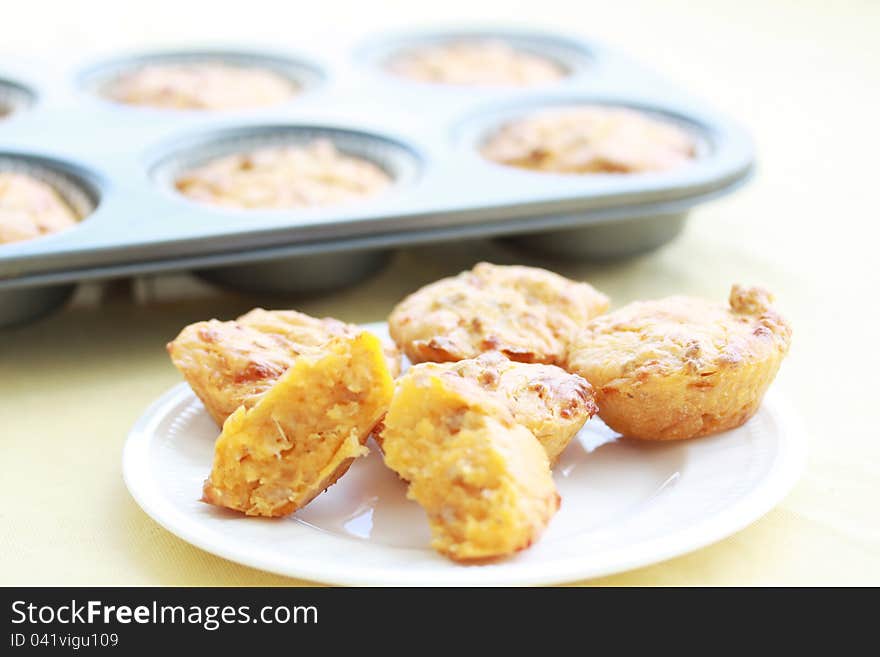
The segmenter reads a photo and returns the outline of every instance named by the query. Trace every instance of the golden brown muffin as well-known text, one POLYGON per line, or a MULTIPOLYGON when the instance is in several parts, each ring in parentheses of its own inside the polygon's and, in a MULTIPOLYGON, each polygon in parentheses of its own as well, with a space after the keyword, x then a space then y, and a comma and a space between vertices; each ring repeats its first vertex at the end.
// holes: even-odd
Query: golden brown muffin
POLYGON ((718 432, 740 426, 755 413, 767 388, 774 378, 790 344, 791 330, 788 323, 773 309, 771 294, 761 288, 733 285, 728 307, 695 298, 677 297, 633 303, 590 322, 572 343, 567 368, 587 378, 595 387, 600 417, 614 430, 628 437, 652 440, 686 439, 718 432))
POLYGON ((558 509, 560 501, 551 474, 546 454, 534 436, 514 419, 507 407, 472 381, 458 376, 445 376, 424 368, 414 368, 397 381, 383 431, 385 463, 409 483, 408 496, 425 508, 433 535, 432 547, 459 562, 508 555, 528 547, 538 538, 558 509))
POLYGON ((441 362, 473 358, 487 351, 499 351, 515 361, 552 364, 562 363, 569 338, 590 319, 608 309, 608 298, 587 284, 575 282, 543 269, 520 266, 499 266, 480 262, 470 271, 427 285, 406 298, 395 307, 389 318, 389 330, 393 339, 413 363, 428 361, 441 362))
POLYGON ((305 505, 345 473, 354 459, 369 452, 364 444, 373 427, 386 411, 393 391, 393 382, 378 338, 366 332, 352 337, 334 338, 317 352, 299 357, 268 392, 251 408, 239 407, 228 419, 216 443, 213 468, 203 490, 203 501, 242 512, 248 515, 275 517, 289 514, 305 505))
POLYGON ((398 76, 423 82, 458 85, 516 86, 528 86, 556 81, 568 75, 566 70, 553 60, 515 48, 504 41, 492 39, 465 39, 407 50, 396 55, 385 65, 388 71, 398 76))
POLYGON ((65 230, 76 225, 80 218, 77 214, 50 185, 38 179, 25 174, 8 171, 0 171, 0 244, 22 241, 65 230))
POLYGON ((542 111, 504 125, 482 145, 481 152, 485 158, 501 164, 544 172, 582 174, 609 173, 631 173, 663 171, 682 166, 693 159, 696 153, 696 141, 681 128, 634 110, 599 106, 577 107, 542 111))
POLYGON ((377 195, 391 187, 392 178, 385 170, 371 161, 342 153, 328 139, 316 139, 306 144, 259 148, 253 151, 220 157, 182 174, 175 182, 178 191, 191 199, 208 204, 244 209, 291 209, 323 206, 344 203, 377 195))
POLYGON ((201 63, 151 64, 123 73, 106 85, 102 91, 105 96, 119 103, 163 109, 194 110, 236 110, 272 106, 287 102, 299 92, 298 85, 284 76, 269 69, 228 65, 217 62, 201 63))
MULTIPOLYGON (((592 388, 587 381, 556 366, 514 362, 499 352, 489 352, 476 358, 449 363, 424 363, 414 366, 409 370, 419 374, 461 378, 476 384, 484 391, 495 396, 508 408, 516 422, 526 427, 543 446, 552 465, 574 436, 597 411, 592 388)), ((373 436, 381 446, 382 440, 381 432, 373 436)))
MULTIPOLYGON (((216 320, 203 321, 185 327, 174 341, 167 345, 170 357, 219 426, 241 405, 251 409, 301 355, 319 352, 333 337, 351 337, 361 332, 358 327, 330 318, 319 319, 291 310, 269 311, 257 308, 233 321, 223 322, 216 320)), ((400 356, 395 348, 389 345, 385 349, 390 371, 396 377, 400 368, 400 356)))

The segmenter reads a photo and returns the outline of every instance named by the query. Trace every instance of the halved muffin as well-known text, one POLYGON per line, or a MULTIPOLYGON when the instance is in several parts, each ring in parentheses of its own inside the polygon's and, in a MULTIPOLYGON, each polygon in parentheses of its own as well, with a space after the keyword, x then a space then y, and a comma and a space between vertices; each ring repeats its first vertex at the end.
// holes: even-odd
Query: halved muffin
MULTIPOLYGON (((300 356, 318 352, 334 337, 350 337, 359 334, 362 329, 332 318, 317 318, 291 310, 268 311, 258 307, 233 321, 209 320, 188 325, 167 347, 170 357, 217 423, 221 425, 240 405, 252 408, 300 356)), ((384 349, 392 375, 396 376, 400 368, 400 355, 392 345, 386 345, 384 349)))
MULTIPOLYGON (((450 377, 457 377, 476 384, 485 392, 493 395, 510 410, 516 422, 526 427, 543 446, 552 465, 581 428, 597 411, 592 386, 584 379, 555 366, 512 361, 499 352, 489 352, 476 358, 449 363, 425 363, 412 367, 415 372, 450 377)), ((377 443, 382 444, 382 435, 379 431, 375 436, 377 443)))
POLYGON ((373 428, 388 408, 393 389, 393 383, 379 338, 363 331, 356 336, 335 338, 315 352, 298 357, 284 374, 251 408, 239 407, 227 420, 216 443, 213 468, 203 490, 203 501, 252 515, 274 517, 289 514, 305 505, 345 473, 354 459, 369 452, 364 444, 373 428))
POLYGON ((473 382, 457 376, 447 376, 417 365, 399 379, 384 423, 383 444, 385 463, 409 483, 408 496, 425 508, 433 535, 432 546, 441 553, 457 561, 479 560, 507 555, 526 548, 536 541, 558 509, 560 500, 553 481, 546 453, 532 433, 516 421, 507 406, 473 382))

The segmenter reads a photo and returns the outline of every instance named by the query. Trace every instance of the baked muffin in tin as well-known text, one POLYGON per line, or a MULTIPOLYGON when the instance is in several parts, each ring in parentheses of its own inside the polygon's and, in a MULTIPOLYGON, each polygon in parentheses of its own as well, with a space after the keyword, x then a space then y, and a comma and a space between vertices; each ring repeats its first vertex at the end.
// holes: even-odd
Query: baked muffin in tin
POLYGON ((317 207, 346 203, 375 196, 387 190, 393 183, 393 177, 379 165, 369 160, 342 152, 329 139, 319 138, 307 143, 260 147, 250 151, 222 156, 180 174, 175 181, 176 190, 188 198, 202 203, 240 209, 291 209, 317 207))
POLYGON ((567 70, 555 60, 521 49, 501 39, 461 39, 409 48, 394 55, 385 64, 386 70, 397 76, 421 82, 452 85, 518 86, 531 86, 557 81, 567 75, 567 70))
POLYGON ((483 157, 496 163, 540 172, 566 174, 627 174, 666 171, 686 165, 697 156, 697 141, 687 131, 672 123, 629 108, 585 105, 574 107, 542 110, 504 124, 484 141, 479 150, 483 157))
POLYGON ((23 172, 0 170, 0 244, 23 241, 66 230, 76 225, 82 218, 49 183, 23 172))
POLYGON ((148 64, 121 73, 105 84, 101 90, 103 96, 118 103, 162 109, 215 111, 222 110, 237 110, 275 106, 288 101, 299 93, 299 84, 275 71, 265 68, 232 65, 221 62, 194 62, 190 63, 160 63, 148 64))

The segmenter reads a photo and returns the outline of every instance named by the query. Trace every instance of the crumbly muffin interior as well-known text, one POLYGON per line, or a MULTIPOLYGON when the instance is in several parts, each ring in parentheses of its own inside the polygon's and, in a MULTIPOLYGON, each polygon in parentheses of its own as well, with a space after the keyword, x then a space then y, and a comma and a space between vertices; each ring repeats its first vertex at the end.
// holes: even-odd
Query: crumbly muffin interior
POLYGON ((368 452, 364 444, 372 429, 387 409, 393 386, 379 339, 365 332, 353 338, 334 338, 321 352, 299 358, 252 409, 240 407, 226 422, 216 443, 214 465, 202 492, 204 501, 253 515, 274 517, 286 515, 303 506, 343 475, 353 459, 368 452))
POLYGON ((472 383, 457 377, 444 377, 418 370, 398 379, 394 397, 384 423, 383 442, 386 464, 409 482, 408 496, 418 502, 426 511, 433 535, 432 547, 454 559, 464 561, 502 556, 526 548, 537 539, 559 507, 559 499, 551 475, 547 457, 537 440, 525 427, 516 423, 507 408, 472 383))
POLYGON ((484 392, 496 396, 510 411, 515 421, 528 429, 543 446, 552 465, 574 436, 597 411, 592 388, 585 379, 555 366, 512 361, 499 352, 488 352, 476 358, 447 363, 424 363, 413 367, 418 371, 449 377, 459 377, 476 385, 484 392))
MULTIPOLYGON (((351 337, 361 332, 359 328, 332 318, 317 318, 291 310, 271 311, 257 308, 232 321, 209 320, 187 325, 167 347, 170 357, 219 426, 241 405, 251 409, 301 355, 317 353, 334 337, 351 337)), ((400 353, 390 345, 382 345, 392 376, 400 372, 400 353)))

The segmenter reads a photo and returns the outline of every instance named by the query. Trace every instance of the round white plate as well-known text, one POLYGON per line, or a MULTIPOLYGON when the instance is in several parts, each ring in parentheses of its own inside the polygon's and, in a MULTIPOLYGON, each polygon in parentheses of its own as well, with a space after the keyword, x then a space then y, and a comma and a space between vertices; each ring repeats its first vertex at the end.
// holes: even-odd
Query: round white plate
MULTIPOLYGON (((698 440, 656 444, 622 440, 597 419, 591 420, 564 452, 554 470, 563 505, 540 540, 529 549, 498 563, 462 566, 439 555, 429 548, 430 531, 421 507, 405 498, 405 484, 386 468, 377 449, 355 462, 347 474, 306 508, 285 519, 250 518, 199 502, 202 484, 210 470, 217 427, 187 385, 180 383, 157 400, 133 426, 124 449, 123 470, 128 489, 145 512, 172 533, 207 551, 239 563, 283 575, 336 584, 359 585, 530 585, 564 582, 614 573, 654 563, 700 548, 740 530, 770 510, 795 484, 805 461, 805 438, 794 415, 771 393, 755 416, 741 428, 698 440)), ((383 325, 368 327, 384 334, 383 325)))

